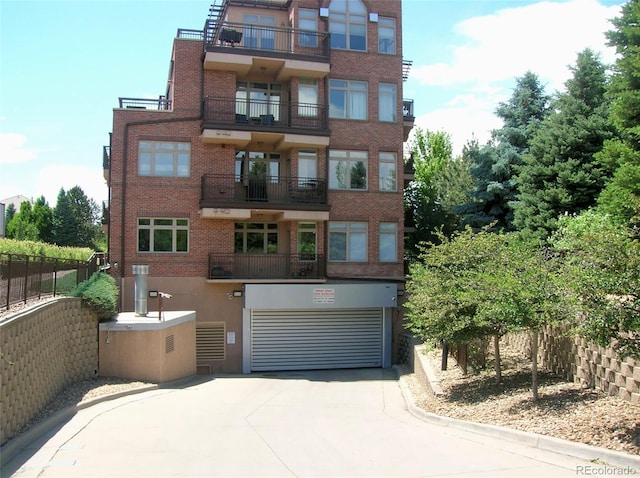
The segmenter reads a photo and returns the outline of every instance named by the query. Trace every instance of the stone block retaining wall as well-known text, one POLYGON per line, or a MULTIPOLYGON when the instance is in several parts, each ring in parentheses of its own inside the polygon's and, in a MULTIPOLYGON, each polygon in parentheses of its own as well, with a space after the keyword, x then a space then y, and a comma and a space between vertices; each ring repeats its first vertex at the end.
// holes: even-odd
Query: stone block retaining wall
POLYGON ((95 313, 81 304, 81 299, 64 297, 53 300, 7 317, 0 322, 0 445, 4 443, 19 433, 29 421, 61 391, 68 385, 94 376, 98 369, 98 319, 95 313))

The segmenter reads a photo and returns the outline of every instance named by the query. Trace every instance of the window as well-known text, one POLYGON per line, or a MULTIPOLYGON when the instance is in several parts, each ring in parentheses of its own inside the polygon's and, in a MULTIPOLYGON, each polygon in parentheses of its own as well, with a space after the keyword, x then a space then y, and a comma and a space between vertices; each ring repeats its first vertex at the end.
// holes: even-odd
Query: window
POLYGON ((139 141, 138 146, 138 176, 184 177, 189 177, 190 171, 190 143, 182 142, 152 141, 139 141))
POLYGON ((278 227, 277 223, 236 223, 234 237, 234 253, 267 253, 269 254, 278 252, 278 227))
POLYGON ((394 84, 379 83, 379 92, 378 96, 379 100, 379 120, 382 121, 395 122, 396 120, 397 101, 396 88, 398 87, 394 84))
POLYGON ((300 260, 315 260, 316 258, 317 245, 316 236, 316 223, 302 223, 298 223, 297 234, 297 250, 300 260))
POLYGON ((378 47, 380 53, 391 54, 396 54, 395 39, 396 33, 395 20, 394 18, 380 17, 378 21, 378 47))
POLYGON ((367 106, 368 86, 366 82, 339 80, 330 80, 329 85, 330 91, 329 93, 330 97, 329 118, 335 118, 367 120, 367 106))
POLYGON ((360 151, 344 151, 332 150, 329 154, 329 188, 337 190, 367 190, 367 153, 360 151))
MULTIPOLYGON (((317 32, 317 14, 316 10, 308 9, 299 9, 299 29, 313 32, 317 32)), ((300 33, 299 38, 299 42, 301 47, 317 47, 317 37, 315 33, 300 33)))
POLYGON ((243 34, 244 46, 246 48, 266 50, 275 50, 275 30, 269 27, 275 27, 276 23, 275 17, 249 14, 243 15, 243 22, 251 25, 244 28, 243 34))
POLYGON ((298 86, 298 115, 302 117, 319 117, 318 110, 319 107, 318 102, 318 84, 316 79, 308 78, 300 78, 298 86))
POLYGON ((189 220, 185 219, 161 218, 138 218, 138 252, 188 252, 189 220))
POLYGON ((366 262, 367 258, 367 223, 329 222, 329 260, 333 262, 366 262))
POLYGON ((265 124, 264 121, 279 121, 281 94, 282 88, 280 84, 276 84, 257 82, 238 82, 236 88, 236 122, 246 123, 250 121, 257 124, 265 124))
POLYGON ((298 177, 301 178, 301 181, 306 183, 306 179, 317 179, 317 150, 298 150, 298 177))
POLYGON ((331 34, 331 48, 361 51, 366 51, 366 19, 367 11, 363 3, 359 0, 333 0, 329 7, 329 31, 331 34))
POLYGON ((281 157, 280 153, 270 153, 246 151, 240 151, 236 153, 235 166, 235 182, 241 182, 246 179, 253 180, 251 179, 267 180, 274 182, 278 182, 280 170, 280 161, 281 157))
POLYGON ((379 152, 379 191, 397 191, 396 157, 396 153, 379 152))
POLYGON ((397 262, 397 223, 379 223, 379 262, 397 262))

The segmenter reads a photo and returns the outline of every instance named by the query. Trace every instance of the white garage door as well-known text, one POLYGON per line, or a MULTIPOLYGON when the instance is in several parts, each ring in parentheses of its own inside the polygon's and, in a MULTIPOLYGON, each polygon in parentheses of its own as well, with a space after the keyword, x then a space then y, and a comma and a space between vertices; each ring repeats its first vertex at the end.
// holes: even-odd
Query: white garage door
POLYGON ((251 310, 251 371, 291 370, 378 367, 382 367, 382 308, 373 309, 291 310, 251 310))

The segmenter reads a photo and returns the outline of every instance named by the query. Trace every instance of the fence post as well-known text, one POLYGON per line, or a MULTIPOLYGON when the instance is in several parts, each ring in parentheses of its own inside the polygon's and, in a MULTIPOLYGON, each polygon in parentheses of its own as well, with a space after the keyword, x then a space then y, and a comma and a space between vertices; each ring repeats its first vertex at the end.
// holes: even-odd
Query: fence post
POLYGON ((44 262, 45 256, 40 256, 40 261, 39 278, 38 299, 41 299, 42 293, 43 273, 44 262))
POLYGON ((57 296, 56 295, 57 285, 57 281, 58 259, 54 259, 53 274, 53 297, 57 296))
POLYGON ((9 309, 10 301, 11 286, 12 278, 12 254, 8 254, 8 266, 7 275, 8 273, 7 280, 7 300, 6 307, 7 311, 9 309))
POLYGON ((29 277, 28 273, 29 269, 29 256, 24 256, 26 257, 25 264, 25 273, 24 280, 23 295, 23 299, 26 305, 28 298, 28 281, 29 277))

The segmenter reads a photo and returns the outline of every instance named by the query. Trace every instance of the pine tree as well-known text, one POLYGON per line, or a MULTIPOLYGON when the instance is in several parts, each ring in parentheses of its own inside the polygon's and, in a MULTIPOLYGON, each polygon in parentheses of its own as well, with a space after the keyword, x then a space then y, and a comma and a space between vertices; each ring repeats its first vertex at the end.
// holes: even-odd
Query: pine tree
POLYGON ((475 183, 474 189, 469 193, 471 201, 455 209, 461 215, 463 223, 478 231, 493 223, 492 230, 510 231, 514 229, 512 202, 517 198, 516 167, 522 163, 522 155, 528 151, 528 142, 548 112, 549 100, 537 76, 530 71, 516 80, 516 86, 509 101, 499 105, 495 113, 503 120, 503 128, 492 131, 492 139, 487 145, 470 152, 472 159, 470 171, 475 183))
POLYGON ((545 238, 556 229, 557 219, 562 214, 575 214, 593 206, 604 185, 606 172, 595 156, 602 148, 605 141, 614 137, 614 129, 609 119, 609 103, 605 98, 607 79, 604 65, 593 51, 586 49, 578 55, 576 64, 570 68, 574 75, 565 83, 566 91, 558 94, 552 103, 553 111, 541 124, 531 138, 529 152, 523 158, 523 164, 518 169, 518 201, 515 206, 515 227, 538 238, 545 238))
POLYGON ((622 7, 621 16, 611 21, 616 29, 607 33, 608 45, 615 47, 618 54, 608 93, 612 99, 611 118, 620 135, 620 139, 608 141, 599 157, 603 164, 614 170, 613 176, 598 199, 601 209, 631 227, 640 230, 640 0, 631 0, 622 7))

